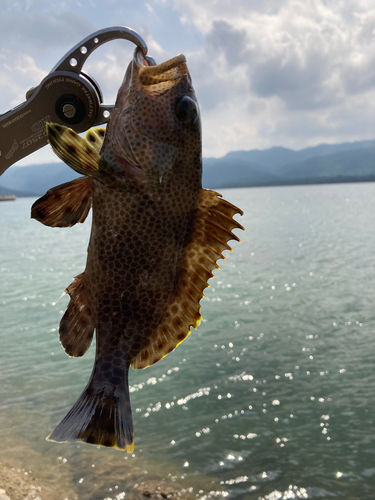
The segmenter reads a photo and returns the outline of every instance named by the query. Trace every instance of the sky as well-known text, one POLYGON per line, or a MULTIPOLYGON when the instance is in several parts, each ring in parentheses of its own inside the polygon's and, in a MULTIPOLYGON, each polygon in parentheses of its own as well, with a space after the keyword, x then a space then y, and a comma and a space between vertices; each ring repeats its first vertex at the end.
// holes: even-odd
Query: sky
MULTIPOLYGON (((28 89, 39 84, 61 57, 78 42, 95 31, 106 27, 122 25, 131 27, 145 39, 151 56, 159 63, 181 53, 185 55, 201 108, 203 133, 203 156, 220 157, 233 150, 264 149, 275 146, 282 146, 296 150, 319 144, 374 139, 375 129, 375 0, 80 0, 0 0, 0 114, 23 102, 28 89)), ((122 40, 108 43, 96 50, 85 63, 84 70, 95 78, 103 91, 105 104, 113 104, 134 47, 130 42, 122 40)), ((48 146, 22 160, 19 165, 56 161, 48 146)))

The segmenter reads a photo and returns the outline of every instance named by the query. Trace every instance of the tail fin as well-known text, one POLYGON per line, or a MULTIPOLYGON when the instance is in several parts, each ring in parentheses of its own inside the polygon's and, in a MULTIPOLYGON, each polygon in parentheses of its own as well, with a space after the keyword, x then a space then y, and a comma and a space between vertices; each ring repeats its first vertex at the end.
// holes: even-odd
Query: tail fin
MULTIPOLYGON (((134 437, 129 393, 128 382, 128 365, 125 372, 112 365, 110 372, 121 371, 125 377, 114 376, 100 369, 100 365, 96 363, 90 381, 81 395, 67 415, 47 438, 47 440, 57 442, 68 442, 81 441, 96 445, 111 447, 132 452, 134 448, 134 437)), ((102 366, 110 364, 101 362, 102 366)))

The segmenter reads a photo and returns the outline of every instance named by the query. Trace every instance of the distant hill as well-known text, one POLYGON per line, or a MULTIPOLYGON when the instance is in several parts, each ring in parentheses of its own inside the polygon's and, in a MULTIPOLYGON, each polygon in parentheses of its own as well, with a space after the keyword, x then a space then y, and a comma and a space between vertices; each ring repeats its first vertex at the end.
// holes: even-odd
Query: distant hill
POLYGON ((22 194, 18 195, 17 192, 27 192, 26 196, 36 196, 44 194, 50 188, 78 177, 80 176, 68 166, 61 162, 47 164, 31 165, 23 167, 10 167, 0 178, 0 193, 5 188, 18 196, 22 196, 22 194))
POLYGON ((0 196, 9 195, 15 195, 18 197, 22 197, 37 196, 37 194, 35 193, 24 191, 14 190, 16 189, 10 189, 0 186, 0 196))
POLYGON ((284 179, 296 180, 301 178, 301 180, 315 178, 331 178, 348 176, 361 178, 375 176, 375 145, 371 148, 354 149, 346 151, 342 151, 320 156, 316 156, 297 163, 282 166, 279 171, 279 175, 284 179))
POLYGON ((250 180, 253 185, 272 185, 279 182, 279 178, 265 169, 263 165, 251 162, 241 158, 229 159, 226 157, 215 159, 209 163, 203 160, 203 186, 208 187, 220 188, 229 187, 246 186, 250 180))
POLYGON ((300 184, 338 182, 375 181, 375 140, 331 145, 321 145, 296 151, 280 147, 275 147, 264 150, 234 151, 221 158, 211 158, 203 159, 203 186, 215 188, 231 187, 300 184))
MULTIPOLYGON (((375 181, 375 140, 330 145, 324 144, 296 151, 281 147, 275 147, 265 150, 233 151, 221 158, 203 158, 203 187, 215 188, 320 183, 368 181, 375 181)), ((7 170, 0 178, 0 194, 15 194, 19 196, 33 196, 42 195, 50 188, 79 177, 75 172, 61 162, 23 167, 13 167, 7 170)))
POLYGON ((360 141, 348 143, 334 144, 324 144, 307 148, 297 151, 281 147, 274 147, 263 150, 237 151, 230 152, 222 158, 231 159, 239 159, 259 164, 265 167, 270 171, 275 171, 280 167, 287 164, 298 163, 311 158, 339 152, 349 151, 355 149, 362 149, 375 147, 375 140, 373 141, 360 141))

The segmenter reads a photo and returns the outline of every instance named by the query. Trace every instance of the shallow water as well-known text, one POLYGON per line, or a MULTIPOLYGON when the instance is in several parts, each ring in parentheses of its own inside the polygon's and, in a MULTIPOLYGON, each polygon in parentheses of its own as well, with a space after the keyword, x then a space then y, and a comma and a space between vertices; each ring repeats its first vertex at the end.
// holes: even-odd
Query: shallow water
POLYGON ((375 485, 374 401, 375 377, 374 363, 375 295, 375 184, 346 184, 336 185, 225 190, 222 195, 246 211, 240 222, 246 227, 241 244, 233 244, 234 253, 229 252, 202 302, 203 323, 172 353, 149 369, 129 373, 135 432, 135 454, 129 454, 82 444, 57 445, 44 440, 78 398, 92 370, 94 347, 82 359, 68 359, 58 341, 58 324, 69 297, 59 298, 63 290, 84 268, 90 223, 64 230, 47 228, 29 218, 31 198, 0 204, 0 319, 0 459, 32 471, 41 482, 55 488, 56 500, 142 498, 136 485, 152 479, 176 483, 190 490, 191 498, 275 499, 282 498, 323 498, 372 499, 375 485))

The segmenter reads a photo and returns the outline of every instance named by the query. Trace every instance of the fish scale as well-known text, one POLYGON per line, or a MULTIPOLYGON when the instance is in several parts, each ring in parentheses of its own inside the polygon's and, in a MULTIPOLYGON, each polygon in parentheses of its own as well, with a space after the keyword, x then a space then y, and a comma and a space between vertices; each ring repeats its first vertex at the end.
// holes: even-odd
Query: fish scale
POLYGON ((85 176, 66 184, 53 188, 33 205, 32 216, 47 226, 68 227, 84 221, 91 207, 93 215, 86 268, 66 290, 71 299, 60 324, 60 340, 69 356, 82 356, 90 346, 95 330, 96 336, 96 352, 94 368, 87 386, 73 407, 47 439, 58 442, 79 441, 133 451, 134 441, 128 382, 129 365, 136 369, 149 367, 175 349, 201 321, 200 301, 223 251, 230 248, 227 241, 239 239, 231 230, 243 228, 232 216, 243 213, 240 209, 222 199, 218 193, 202 188, 201 130, 199 109, 184 56, 179 56, 157 66, 150 66, 137 49, 122 82, 107 129, 92 129, 82 138, 70 129, 54 124, 47 125, 48 139, 55 153, 72 168, 85 176))

